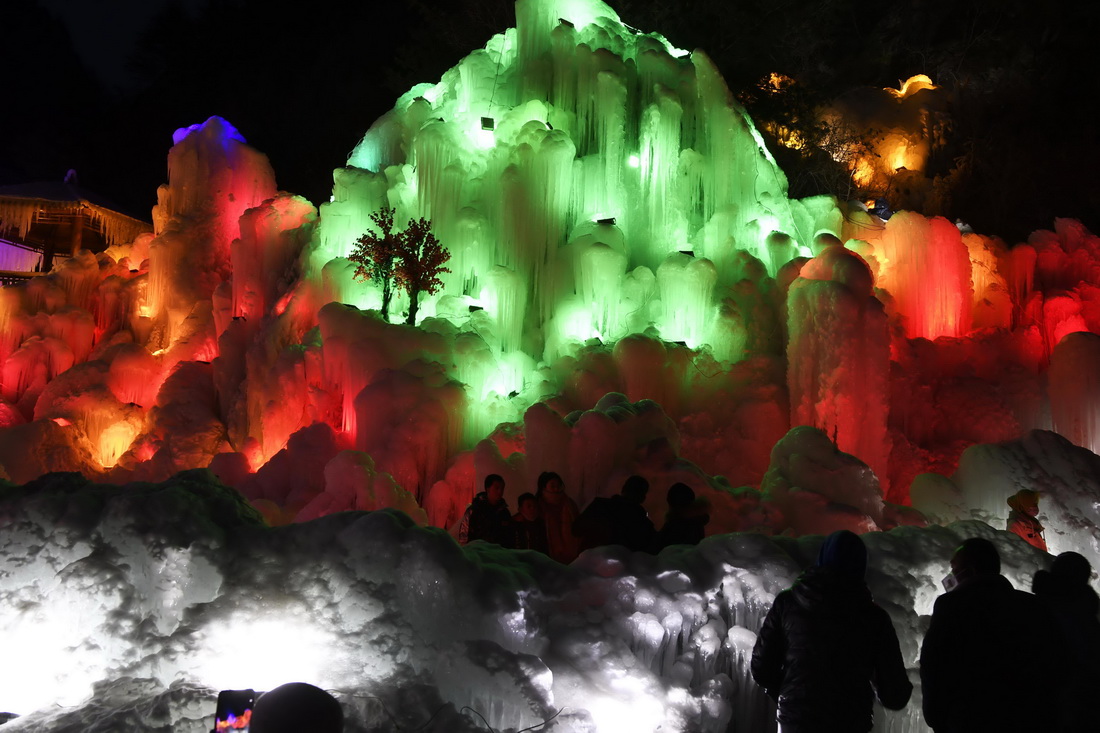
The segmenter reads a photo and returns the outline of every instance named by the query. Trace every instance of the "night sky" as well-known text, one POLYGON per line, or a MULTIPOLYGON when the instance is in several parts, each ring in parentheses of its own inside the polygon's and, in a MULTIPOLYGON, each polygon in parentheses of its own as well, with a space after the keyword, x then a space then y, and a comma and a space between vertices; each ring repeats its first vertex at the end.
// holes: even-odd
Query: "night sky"
MULTIPOLYGON (((76 167, 82 184, 146 219, 165 174, 165 158, 173 130, 221 114, 271 158, 280 186, 320 203, 328 198, 332 173, 374 120, 415 82, 436 80, 463 55, 515 21, 511 0, 403 0, 386 4, 283 0, 122 0, 35 0, 7 6, 2 26, 5 112, 0 117, 0 183, 60 178, 76 167)), ((963 0, 946 11, 930 4, 867 5, 841 0, 744 1, 695 0, 675 9, 658 0, 620 0, 611 3, 629 25, 664 33, 677 47, 706 49, 755 119, 791 119, 860 85, 883 87, 922 71, 952 92, 955 132, 944 165, 963 155, 971 162, 948 214, 963 217, 980 231, 1022 240, 1032 229, 1051 226, 1053 215, 1081 218, 1094 230, 1100 228, 1100 185, 1093 173, 1100 161, 1100 124, 1083 101, 1097 98, 1091 30, 1100 25, 1100 10, 1093 6, 1059 12, 1016 0, 996 4, 963 0), (799 80, 798 92, 776 104, 753 94, 755 82, 775 70, 799 80)), ((792 195, 821 193, 796 182, 821 178, 793 168, 821 165, 777 153, 792 182, 792 195)))

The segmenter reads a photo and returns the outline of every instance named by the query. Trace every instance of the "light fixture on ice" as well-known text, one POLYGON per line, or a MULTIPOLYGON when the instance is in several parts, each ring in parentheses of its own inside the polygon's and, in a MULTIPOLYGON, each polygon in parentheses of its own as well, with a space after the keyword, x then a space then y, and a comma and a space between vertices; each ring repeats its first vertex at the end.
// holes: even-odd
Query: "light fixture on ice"
POLYGON ((215 689, 244 689, 269 690, 288 682, 305 681, 317 684, 324 673, 332 667, 333 658, 337 656, 337 644, 327 634, 309 627, 307 620, 255 620, 237 617, 227 623, 216 627, 208 633, 197 671, 198 680, 215 689))
MULTIPOLYGON (((481 150, 487 150, 493 148, 496 143, 494 127, 488 126, 482 121, 480 124, 476 125, 470 136, 475 146, 481 150)), ((482 118, 483 120, 492 118, 482 118)))

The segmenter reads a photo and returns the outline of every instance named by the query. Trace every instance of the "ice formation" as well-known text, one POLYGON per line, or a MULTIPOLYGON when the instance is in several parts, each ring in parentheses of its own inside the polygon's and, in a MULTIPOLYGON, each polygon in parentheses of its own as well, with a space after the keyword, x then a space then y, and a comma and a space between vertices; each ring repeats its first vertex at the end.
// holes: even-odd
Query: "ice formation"
MULTIPOLYGON (((277 685, 283 674, 342 689, 356 726, 388 725, 380 700, 414 728, 440 707, 440 729, 477 728, 459 709, 466 704, 499 728, 525 728, 555 715, 561 730, 725 730, 729 720, 767 730, 768 708, 745 674, 745 655, 770 600, 813 555, 814 535, 842 527, 870 533, 873 590, 893 614, 910 667, 953 543, 983 533, 1000 544, 1013 581, 1024 587, 1046 558, 999 531, 1015 490, 1037 488, 1051 551, 1078 550, 1100 567, 1096 512, 1097 387, 1091 374, 1100 358, 1100 239, 1069 218, 1015 246, 912 211, 881 220, 857 202, 787 198, 785 178, 708 58, 626 26, 599 0, 518 0, 516 25, 458 63, 438 83, 417 85, 369 130, 334 177, 333 199, 319 206, 277 188, 271 165, 220 117, 176 131, 154 217, 155 232, 96 255, 84 252, 22 287, 0 289, 0 474, 24 488, 0 488, 0 631, 43 666, 0 683, 0 707, 27 714, 13 730, 118 729, 201 730, 213 687, 277 685), (684 481, 711 505, 707 543, 651 557, 602 548, 565 567, 538 556, 456 544, 448 536, 486 474, 504 475, 510 504, 545 471, 557 471, 578 504, 615 493, 631 473, 651 480, 647 509, 660 523, 667 486, 684 481), (399 289, 386 322, 377 283, 357 281, 349 253, 383 207, 400 223, 426 217, 451 255, 442 290, 412 303, 399 289)), ((916 705, 880 721, 878 730, 921 730, 916 705)))
MULTIPOLYGON (((352 731, 417 729, 436 715, 430 730, 485 730, 474 709, 496 730, 518 730, 554 717, 557 731, 770 730, 773 713, 746 673, 755 633, 771 601, 815 555, 821 537, 787 538, 744 532, 711 537, 696 548, 670 548, 657 557, 613 547, 589 551, 568 568, 534 552, 514 552, 479 543, 461 549, 443 530, 418 528, 404 512, 345 512, 281 528, 268 528, 248 503, 205 471, 190 471, 161 484, 97 486, 74 474, 56 474, 5 492, 0 501, 4 522, 0 560, 0 629, 10 663, 0 673, 0 708, 25 715, 7 724, 13 731, 142 730, 183 733, 209 730, 218 688, 269 688, 289 679, 304 679, 339 691, 352 731)), ((892 614, 914 682, 920 639, 954 546, 966 536, 988 536, 1000 547, 1010 580, 1022 588, 1050 558, 1005 532, 971 520, 946 527, 906 528, 864 535, 870 551, 869 583, 879 602, 892 614)), ((1031 484, 1025 466, 1042 465, 1042 486, 1058 510, 1074 517, 1098 490, 1097 456, 1043 432, 1011 444, 984 447, 952 488, 976 504, 1031 484)), ((897 713, 877 711, 878 731, 923 730, 918 705, 897 713)), ((798 459, 783 457, 774 472, 799 480, 798 459)), ((819 455, 817 471, 859 471, 819 455)))

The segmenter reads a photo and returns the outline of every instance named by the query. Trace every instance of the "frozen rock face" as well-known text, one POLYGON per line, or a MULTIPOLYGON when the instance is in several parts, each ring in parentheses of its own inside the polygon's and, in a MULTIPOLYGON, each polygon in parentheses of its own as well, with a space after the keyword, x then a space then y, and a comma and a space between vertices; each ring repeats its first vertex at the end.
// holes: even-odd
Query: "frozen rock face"
MULTIPOLYGON (((771 539, 752 533, 711 538, 696 548, 672 547, 656 557, 607 547, 586 553, 568 568, 535 553, 506 551, 479 542, 462 549, 441 530, 420 528, 396 511, 347 512, 284 528, 269 529, 238 495, 197 470, 160 485, 96 486, 73 474, 58 474, 0 493, 0 626, 7 662, 0 673, 0 708, 23 715, 7 725, 13 731, 157 731, 186 733, 210 730, 217 689, 248 687, 265 690, 287 681, 306 681, 337 691, 349 719, 348 731, 484 730, 479 714, 495 729, 519 730, 556 716, 555 730, 610 732, 772 730, 774 712, 746 672, 756 632, 773 599, 816 555, 821 537, 771 539)), ((1010 580, 1020 588, 1050 559, 1008 533, 972 521, 947 528, 903 528, 864 536, 871 556, 867 582, 893 619, 914 683, 920 640, 952 551, 962 538, 979 534, 996 542, 1010 580)), ((876 714, 876 731, 923 731, 918 694, 906 711, 876 714)))

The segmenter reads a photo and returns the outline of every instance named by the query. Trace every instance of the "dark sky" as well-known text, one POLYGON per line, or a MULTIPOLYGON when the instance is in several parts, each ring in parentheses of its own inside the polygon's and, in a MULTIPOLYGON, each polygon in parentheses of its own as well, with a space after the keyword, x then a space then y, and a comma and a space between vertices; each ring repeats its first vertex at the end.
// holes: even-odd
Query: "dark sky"
POLYGON ((111 88, 128 87, 133 84, 132 74, 127 68, 128 57, 135 49, 136 40, 148 27, 156 15, 173 2, 195 12, 204 5, 204 0, 36 0, 38 4, 60 19, 68 30, 77 53, 97 78, 111 88))
MULTIPOLYGON (((76 167, 82 184, 145 218, 165 177, 165 158, 174 130, 218 114, 228 119, 272 161, 280 186, 320 203, 329 196, 332 174, 373 121, 416 82, 436 80, 460 58, 515 21, 512 0, 210 0, 14 0, 5 4, 0 43, 5 108, 0 115, 0 183, 61 178, 76 167)), ((665 34, 677 47, 705 49, 756 120, 806 117, 814 107, 863 84, 882 88, 921 71, 952 91, 953 147, 942 156, 945 171, 960 156, 972 161, 953 199, 956 212, 981 231, 1019 241, 1035 228, 1051 226, 1053 216, 1076 216, 1096 230, 1100 211, 1100 122, 1084 102, 1098 96, 1093 33, 1100 24, 1100 3, 1053 11, 1026 0, 957 0, 948 10, 931 3, 869 5, 851 0, 693 0, 675 6, 665 0, 609 0, 627 24, 665 34), (797 92, 775 104, 752 95, 753 84, 774 70, 800 80, 797 92)), ((822 179, 807 161, 781 159, 792 181, 822 179), (808 165, 809 176, 789 167, 808 165)))

